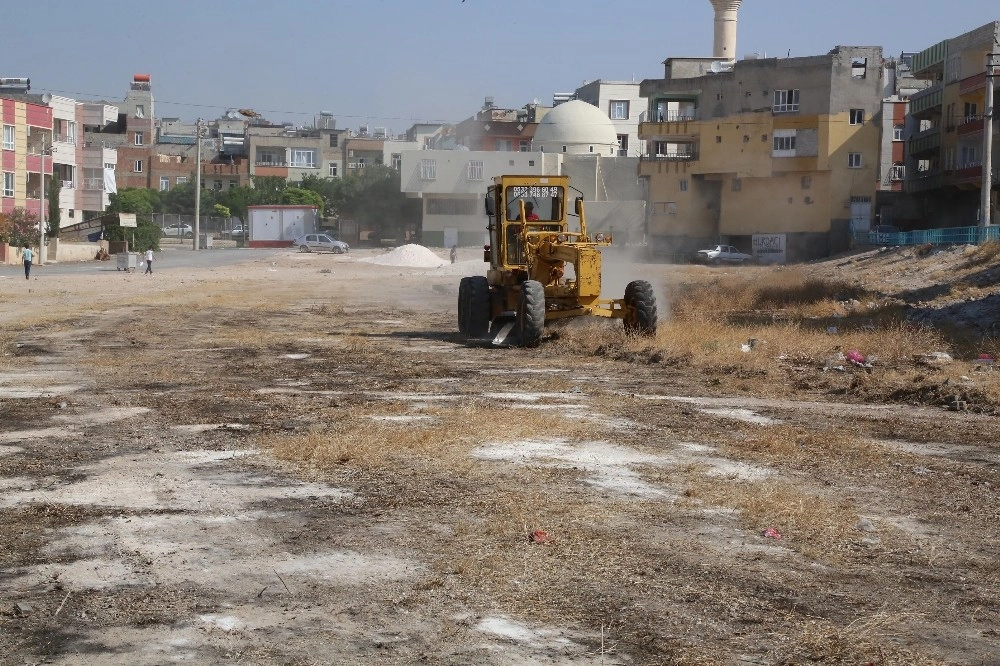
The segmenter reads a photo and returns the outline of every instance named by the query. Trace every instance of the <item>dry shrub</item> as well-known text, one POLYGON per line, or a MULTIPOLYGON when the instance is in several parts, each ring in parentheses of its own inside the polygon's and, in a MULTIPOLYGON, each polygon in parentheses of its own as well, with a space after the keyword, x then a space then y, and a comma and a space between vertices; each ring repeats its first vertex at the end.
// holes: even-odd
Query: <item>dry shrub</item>
POLYGON ((848 666, 863 664, 871 666, 942 666, 948 662, 915 655, 899 645, 895 638, 905 631, 905 623, 910 617, 881 612, 867 617, 861 617, 845 626, 838 626, 828 620, 812 619, 805 622, 798 636, 789 637, 769 655, 773 662, 786 664, 813 663, 848 666))
POLYGON ((1000 263, 1000 241, 990 240, 976 247, 965 254, 965 260, 963 268, 974 268, 983 266, 987 264, 995 264, 1000 263))

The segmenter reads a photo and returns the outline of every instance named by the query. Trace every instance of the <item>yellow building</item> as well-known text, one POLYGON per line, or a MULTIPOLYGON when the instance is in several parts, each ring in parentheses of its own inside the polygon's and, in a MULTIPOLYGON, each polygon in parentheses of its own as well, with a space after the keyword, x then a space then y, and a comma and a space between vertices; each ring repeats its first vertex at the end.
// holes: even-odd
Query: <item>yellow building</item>
POLYGON ((2 129, 2 143, 0 147, 0 212, 9 213, 16 208, 22 208, 35 215, 39 215, 41 211, 43 187, 41 179, 45 173, 46 188, 52 176, 52 157, 43 157, 42 153, 52 147, 52 110, 44 105, 6 97, 0 94, 0 125, 2 129))
POLYGON ((849 231, 869 229, 878 176, 880 141, 879 115, 883 93, 881 48, 875 47, 838 47, 825 56, 721 62, 706 58, 667 59, 665 79, 643 80, 640 94, 649 100, 648 121, 640 125, 640 138, 646 140, 647 150, 639 166, 639 176, 648 179, 649 204, 648 235, 653 255, 682 258, 710 244, 731 244, 771 261, 792 261, 824 256, 847 247, 849 231))

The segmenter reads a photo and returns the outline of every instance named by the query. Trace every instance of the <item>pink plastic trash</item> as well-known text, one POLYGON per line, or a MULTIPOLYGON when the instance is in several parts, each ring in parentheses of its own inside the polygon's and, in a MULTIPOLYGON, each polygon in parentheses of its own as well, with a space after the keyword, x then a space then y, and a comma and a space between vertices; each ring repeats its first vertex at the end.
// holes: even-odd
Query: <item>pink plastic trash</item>
POLYGON ((771 538, 779 540, 782 539, 782 535, 773 527, 770 527, 764 530, 762 534, 764 537, 771 538))
POLYGON ((856 350, 853 350, 846 353, 846 358, 848 361, 857 365, 864 365, 866 361, 865 356, 860 352, 856 350))

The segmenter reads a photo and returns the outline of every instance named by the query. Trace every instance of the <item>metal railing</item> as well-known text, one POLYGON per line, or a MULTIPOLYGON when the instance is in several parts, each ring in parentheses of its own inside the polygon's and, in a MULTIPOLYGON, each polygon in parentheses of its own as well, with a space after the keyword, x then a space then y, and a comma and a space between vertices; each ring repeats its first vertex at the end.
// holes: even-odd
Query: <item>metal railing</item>
POLYGON ((690 161, 698 159, 698 153, 695 151, 688 151, 686 152, 679 152, 651 155, 641 155, 640 160, 644 162, 660 162, 683 161, 690 161))
POLYGON ((855 233, 851 236, 855 245, 871 245, 904 246, 929 244, 938 245, 967 244, 979 244, 989 241, 1000 241, 1000 225, 993 225, 986 227, 960 227, 889 233, 872 231, 855 233))
POLYGON ((75 189, 75 181, 71 180, 61 180, 61 187, 64 189, 75 189))
POLYGON ((104 178, 84 178, 82 181, 82 189, 87 190, 91 190, 104 191, 104 178))
POLYGON ((56 133, 54 136, 54 141, 58 143, 63 143, 76 145, 76 135, 65 135, 56 133))
POLYGON ((285 167, 289 165, 286 162, 280 161, 265 160, 255 161, 255 166, 274 167, 285 167))

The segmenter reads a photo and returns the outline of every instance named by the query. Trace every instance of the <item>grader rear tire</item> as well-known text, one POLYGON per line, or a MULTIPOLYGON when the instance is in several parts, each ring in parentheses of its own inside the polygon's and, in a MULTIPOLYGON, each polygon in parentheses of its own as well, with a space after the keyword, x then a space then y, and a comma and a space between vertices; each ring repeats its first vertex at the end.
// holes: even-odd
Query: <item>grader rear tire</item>
POLYGON ((653 289, 648 281, 638 280, 629 283, 626 288, 624 300, 627 311, 624 321, 624 332, 632 334, 651 335, 655 334, 657 326, 657 308, 653 289))
POLYGON ((539 281, 530 280, 522 283, 516 318, 516 326, 518 333, 520 346, 537 346, 541 339, 544 329, 546 311, 544 287, 539 281))
POLYGON ((470 277, 465 277, 460 280, 458 293, 457 312, 457 316, 459 332, 463 335, 468 335, 468 321, 467 314, 468 310, 469 290, 470 277))
POLYGON ((490 313, 491 315, 489 284, 487 278, 482 276, 469 277, 468 297, 466 309, 467 335, 472 338, 482 338, 488 334, 490 326, 490 313))

